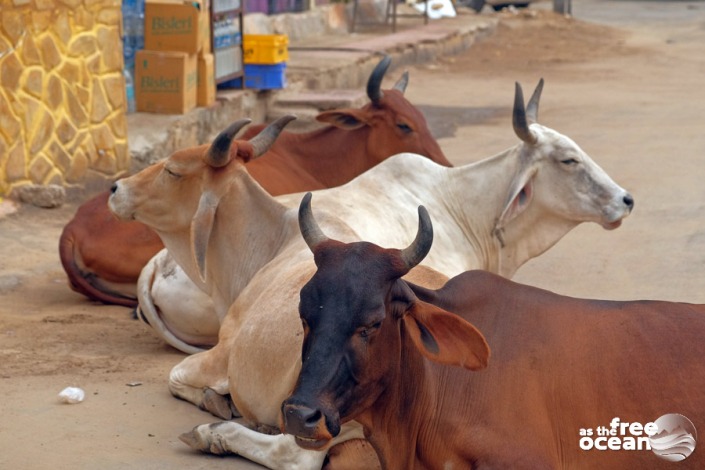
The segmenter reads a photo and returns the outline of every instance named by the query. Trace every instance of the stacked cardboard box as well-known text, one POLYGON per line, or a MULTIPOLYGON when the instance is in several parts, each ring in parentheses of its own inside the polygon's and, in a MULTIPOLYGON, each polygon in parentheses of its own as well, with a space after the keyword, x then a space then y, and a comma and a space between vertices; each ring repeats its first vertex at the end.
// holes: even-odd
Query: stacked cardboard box
POLYGON ((215 102, 215 84, 213 58, 210 45, 210 13, 208 0, 185 1, 175 0, 147 0, 145 6, 145 48, 136 54, 135 91, 138 111, 170 114, 187 112, 196 106, 207 106, 215 102))

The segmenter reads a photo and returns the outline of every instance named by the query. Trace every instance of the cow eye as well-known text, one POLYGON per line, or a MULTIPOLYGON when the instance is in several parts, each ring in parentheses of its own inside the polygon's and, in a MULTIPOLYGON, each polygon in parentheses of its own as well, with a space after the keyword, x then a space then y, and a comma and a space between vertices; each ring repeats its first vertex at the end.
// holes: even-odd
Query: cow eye
POLYGON ((412 128, 408 125, 404 123, 398 123, 397 126, 401 131, 407 134, 411 133, 412 132, 412 128))
POLYGON ((561 160, 561 163, 566 165, 570 165, 577 164, 578 162, 578 160, 573 158, 569 158, 567 159, 561 160))
POLYGON ((362 329, 359 333, 361 337, 366 338, 368 337, 377 331, 381 326, 382 322, 378 321, 362 329))
POLYGON ((164 167, 165 172, 170 176, 175 178, 179 178, 181 175, 171 170, 167 167, 164 167))

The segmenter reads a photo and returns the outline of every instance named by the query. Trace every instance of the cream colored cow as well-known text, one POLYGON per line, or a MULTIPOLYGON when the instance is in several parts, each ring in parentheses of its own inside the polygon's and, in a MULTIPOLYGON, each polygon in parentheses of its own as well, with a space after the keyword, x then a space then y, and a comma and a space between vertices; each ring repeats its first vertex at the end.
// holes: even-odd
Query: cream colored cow
MULTIPOLYGON (((431 164, 409 154, 395 157, 341 187, 316 192, 319 205, 333 199, 345 207, 351 193, 357 207, 352 211, 344 209, 338 215, 348 222, 357 224, 356 231, 374 243, 403 243, 394 233, 387 233, 372 222, 380 220, 396 223, 417 204, 438 203, 432 210, 436 230, 441 233, 424 263, 450 276, 472 269, 483 269, 511 278, 519 267, 552 246, 569 231, 581 222, 597 222, 607 229, 617 228, 634 204, 631 196, 619 187, 569 138, 534 122, 530 127, 518 121, 513 128, 522 141, 515 147, 477 163, 450 169, 431 164), (359 221, 358 210, 368 215, 359 221)), ((167 343, 188 354, 204 350, 216 343, 219 325, 227 310, 215 311, 208 296, 194 287, 166 249, 150 261, 143 271, 138 284, 139 307, 144 318, 167 343)), ((276 200, 288 207, 297 207, 302 194, 277 196, 276 200)), ((535 122, 541 83, 529 104, 529 114, 535 122)), ((523 110, 523 102, 518 89, 516 107, 523 110)), ((522 121, 522 112, 516 112, 516 119, 522 121)), ((412 230, 406 218, 404 230, 412 230)))

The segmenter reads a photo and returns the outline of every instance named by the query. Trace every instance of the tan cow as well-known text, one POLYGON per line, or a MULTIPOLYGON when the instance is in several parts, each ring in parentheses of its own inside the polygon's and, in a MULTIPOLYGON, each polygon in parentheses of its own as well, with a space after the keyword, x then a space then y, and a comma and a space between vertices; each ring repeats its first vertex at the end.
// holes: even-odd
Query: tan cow
POLYGON ((658 301, 612 301, 576 299, 512 282, 487 271, 468 271, 451 279, 436 291, 400 279, 428 253, 433 237, 430 221, 422 210, 418 238, 405 250, 384 249, 366 242, 346 244, 327 237, 318 226, 306 201, 302 205, 301 230, 316 259, 317 272, 301 289, 299 309, 304 331, 302 368, 293 393, 282 405, 282 426, 305 449, 323 448, 340 432, 341 424, 353 419, 361 423, 385 470, 429 468, 458 469, 608 469, 705 468, 705 452, 696 448, 697 429, 705 429, 705 305, 658 301))
MULTIPOLYGON (((228 419, 232 410, 223 396, 229 393, 238 411, 251 423, 277 427, 280 405, 293 387, 300 366, 301 326, 293 299, 315 269, 309 249, 300 237, 296 221, 298 203, 286 205, 266 193, 247 173, 240 140, 233 144, 238 151, 227 151, 232 135, 219 136, 200 159, 189 153, 178 153, 132 177, 118 181, 110 200, 111 209, 121 218, 139 220, 155 229, 183 271, 213 298, 216 313, 225 311, 216 347, 188 357, 171 370, 169 385, 171 393, 228 419)), ((412 208, 420 201, 441 219, 436 222, 439 234, 453 241, 435 244, 429 257, 449 270, 478 262, 479 253, 491 252, 490 267, 510 272, 527 259, 545 250, 581 221, 595 221, 614 229, 631 210, 634 201, 625 190, 618 186, 570 139, 539 124, 527 122, 521 89, 517 84, 514 117, 516 133, 526 140, 515 148, 491 159, 493 171, 479 172, 488 162, 448 169, 419 156, 403 154, 388 160, 341 189, 318 191, 322 219, 339 240, 373 239, 383 244, 408 245, 407 233, 414 233, 412 208), (477 185, 483 190, 476 193, 467 190, 477 185)), ((239 425, 240 437, 229 450, 273 468, 313 468, 325 458, 320 452, 298 452, 292 438, 264 436, 239 425), (263 439, 271 443, 265 448, 256 445, 263 439)), ((347 424, 336 442, 362 435, 360 428, 347 424)), ((540 85, 529 103, 529 117, 536 116, 540 85)))
MULTIPOLYGON (((392 61, 385 55, 368 78, 367 92, 371 102, 359 109, 352 108, 324 111, 315 118, 326 125, 314 131, 303 133, 283 132, 264 157, 248 163, 248 171, 271 195, 278 195, 337 186, 346 182, 392 155, 402 152, 411 152, 423 155, 442 165, 451 166, 433 137, 421 112, 404 97, 409 75, 405 72, 391 90, 381 90, 381 83, 392 61)), ((89 298, 103 302, 134 307, 136 303, 136 282, 141 271, 150 259, 163 248, 162 242, 152 230, 138 221, 124 222, 115 219, 106 206, 109 191, 96 196, 81 206, 62 232, 59 242, 59 254, 71 288, 89 298)), ((266 125, 251 126, 243 138, 249 140, 259 133, 266 125)), ((193 150, 197 154, 203 150, 199 147, 193 150)))

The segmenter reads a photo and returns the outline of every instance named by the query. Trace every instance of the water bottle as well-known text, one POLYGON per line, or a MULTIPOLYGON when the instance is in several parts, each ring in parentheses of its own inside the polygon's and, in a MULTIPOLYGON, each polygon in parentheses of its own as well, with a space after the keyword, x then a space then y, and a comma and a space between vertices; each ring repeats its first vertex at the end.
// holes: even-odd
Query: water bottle
POLYGON ((145 0, 133 0, 135 3, 136 12, 134 28, 134 46, 136 51, 144 49, 144 42, 145 20, 145 0))
POLYGON ((126 98, 127 114, 136 112, 136 103, 134 83, 132 73, 129 69, 125 68, 123 74, 125 81, 126 98))
POLYGON ((145 0, 123 0, 122 6, 123 26, 123 47, 125 67, 133 71, 136 52, 144 48, 144 14, 145 0))

